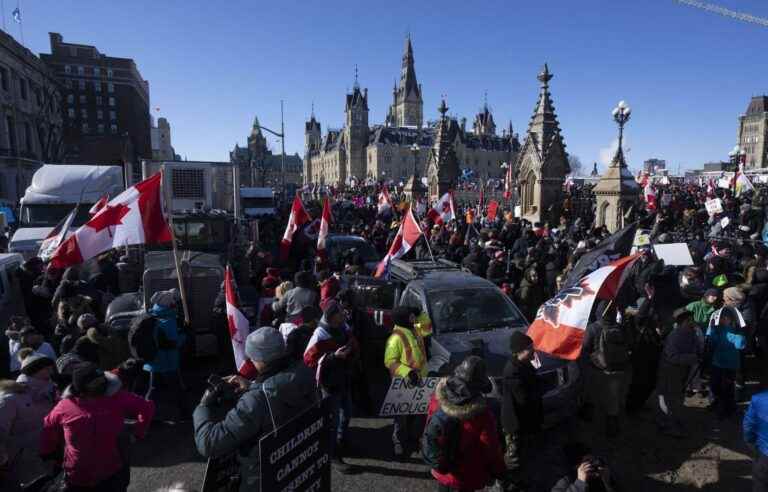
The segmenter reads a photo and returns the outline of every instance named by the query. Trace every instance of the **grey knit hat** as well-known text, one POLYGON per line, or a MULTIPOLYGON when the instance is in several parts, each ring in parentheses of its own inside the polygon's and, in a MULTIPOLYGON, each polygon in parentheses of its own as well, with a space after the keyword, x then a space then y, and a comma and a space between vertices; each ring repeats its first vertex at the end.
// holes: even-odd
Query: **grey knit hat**
POLYGON ((256 362, 262 362, 267 364, 284 356, 286 352, 285 342, 281 333, 277 330, 271 327, 266 326, 258 329, 247 336, 245 343, 245 352, 249 359, 256 362))
POLYGON ((28 376, 31 376, 45 367, 55 367, 55 361, 54 361, 45 355, 38 352, 33 351, 25 354, 21 357, 21 367, 20 372, 28 376))

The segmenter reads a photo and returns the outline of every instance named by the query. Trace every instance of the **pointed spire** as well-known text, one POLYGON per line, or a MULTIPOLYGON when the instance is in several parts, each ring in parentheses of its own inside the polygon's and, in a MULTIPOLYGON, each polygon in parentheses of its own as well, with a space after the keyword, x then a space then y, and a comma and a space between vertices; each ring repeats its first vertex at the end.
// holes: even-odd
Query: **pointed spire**
POLYGON ((539 93, 539 97, 528 129, 528 134, 534 136, 536 144, 543 158, 545 158, 553 141, 559 138, 562 144, 559 125, 549 90, 549 81, 553 78, 553 74, 549 70, 548 65, 545 63, 537 78, 541 84, 539 93))
POLYGON ((402 59, 402 64, 400 85, 399 89, 403 97, 410 95, 413 92, 419 100, 421 97, 420 88, 416 78, 414 57, 410 34, 407 34, 404 53, 402 59))
POLYGON ((550 81, 553 77, 553 76, 549 71, 547 63, 545 63, 543 68, 541 72, 539 73, 537 77, 540 82, 541 82, 543 87, 548 87, 549 80, 550 81))
POLYGON ((312 101, 311 104, 311 117, 310 117, 313 121, 315 118, 314 105, 314 101, 312 101))
POLYGON ((354 69, 354 81, 353 88, 357 89, 358 87, 359 89, 358 74, 358 66, 359 65, 355 64, 354 69))
POLYGON ((484 112, 488 112, 488 97, 487 99, 488 93, 486 89, 484 92, 484 107, 483 105, 484 112))

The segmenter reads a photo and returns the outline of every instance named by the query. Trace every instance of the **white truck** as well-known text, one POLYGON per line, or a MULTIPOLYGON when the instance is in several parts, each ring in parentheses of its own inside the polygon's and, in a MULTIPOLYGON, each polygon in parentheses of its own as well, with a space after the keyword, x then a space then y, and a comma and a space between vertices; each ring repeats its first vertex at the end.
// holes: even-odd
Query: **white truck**
POLYGON ((78 227, 88 220, 90 207, 104 195, 114 197, 124 190, 123 170, 121 166, 79 165, 59 164, 45 164, 34 173, 31 183, 21 200, 18 221, 20 225, 9 242, 9 251, 22 254, 25 259, 35 256, 41 243, 61 220, 79 204, 79 209, 72 226, 78 227))
POLYGON ((276 210, 273 189, 268 187, 241 187, 240 192, 242 211, 244 218, 249 219, 269 215, 276 215, 276 210))

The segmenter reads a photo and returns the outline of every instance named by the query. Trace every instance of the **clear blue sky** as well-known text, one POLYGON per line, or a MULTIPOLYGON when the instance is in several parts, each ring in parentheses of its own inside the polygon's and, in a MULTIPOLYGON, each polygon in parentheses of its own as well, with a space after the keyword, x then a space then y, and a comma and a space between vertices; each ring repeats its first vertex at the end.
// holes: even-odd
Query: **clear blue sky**
MULTIPOLYGON (((236 141, 243 145, 255 114, 265 126, 279 128, 279 99, 286 100, 286 151, 303 153, 303 125, 312 105, 324 128, 342 126, 345 92, 353 83, 354 65, 358 63, 361 85, 369 89, 370 122, 382 123, 390 100, 393 81, 398 76, 405 32, 412 33, 418 80, 423 84, 426 118, 435 119, 441 93, 446 95, 452 113, 472 120, 486 92, 498 126, 511 121, 523 138, 537 95, 536 73, 546 60, 555 76, 550 86, 568 149, 587 165, 599 159, 615 139, 616 129, 609 112, 623 98, 634 108, 627 130, 630 166, 637 168, 646 157, 665 158, 672 166, 696 167, 709 160, 725 159, 736 140, 737 116, 744 112, 751 96, 768 92, 768 65, 763 63, 768 29, 696 10, 669 0, 562 0, 543 2, 503 1, 272 1, 235 1, 155 0, 149 1, 21 0, 26 44, 34 53, 49 52, 48 31, 60 32, 66 41, 95 45, 105 54, 134 58, 143 76, 149 81, 153 114, 169 118, 175 150, 191 160, 225 160, 236 141)), ((709 0, 723 6, 768 17, 768 1, 709 0)), ((6 21, 11 34, 19 38, 18 26, 10 19, 15 0, 4 0, 6 21)), ((279 151, 279 144, 271 137, 271 148, 279 151)))

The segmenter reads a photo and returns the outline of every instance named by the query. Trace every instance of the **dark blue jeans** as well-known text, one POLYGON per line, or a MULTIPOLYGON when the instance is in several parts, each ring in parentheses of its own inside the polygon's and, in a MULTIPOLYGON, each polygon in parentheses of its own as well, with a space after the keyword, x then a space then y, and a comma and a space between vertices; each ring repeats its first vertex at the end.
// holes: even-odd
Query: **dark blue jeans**
POLYGON ((346 435, 351 416, 351 397, 348 389, 335 393, 328 393, 324 391, 324 397, 328 399, 328 406, 331 418, 330 433, 331 442, 330 449, 330 455, 334 456, 337 444, 343 441, 346 435))
POLYGON ((722 368, 713 365, 711 368, 711 376, 710 385, 715 398, 716 411, 719 417, 727 417, 733 414, 736 410, 735 391, 735 379, 736 371, 722 368))

